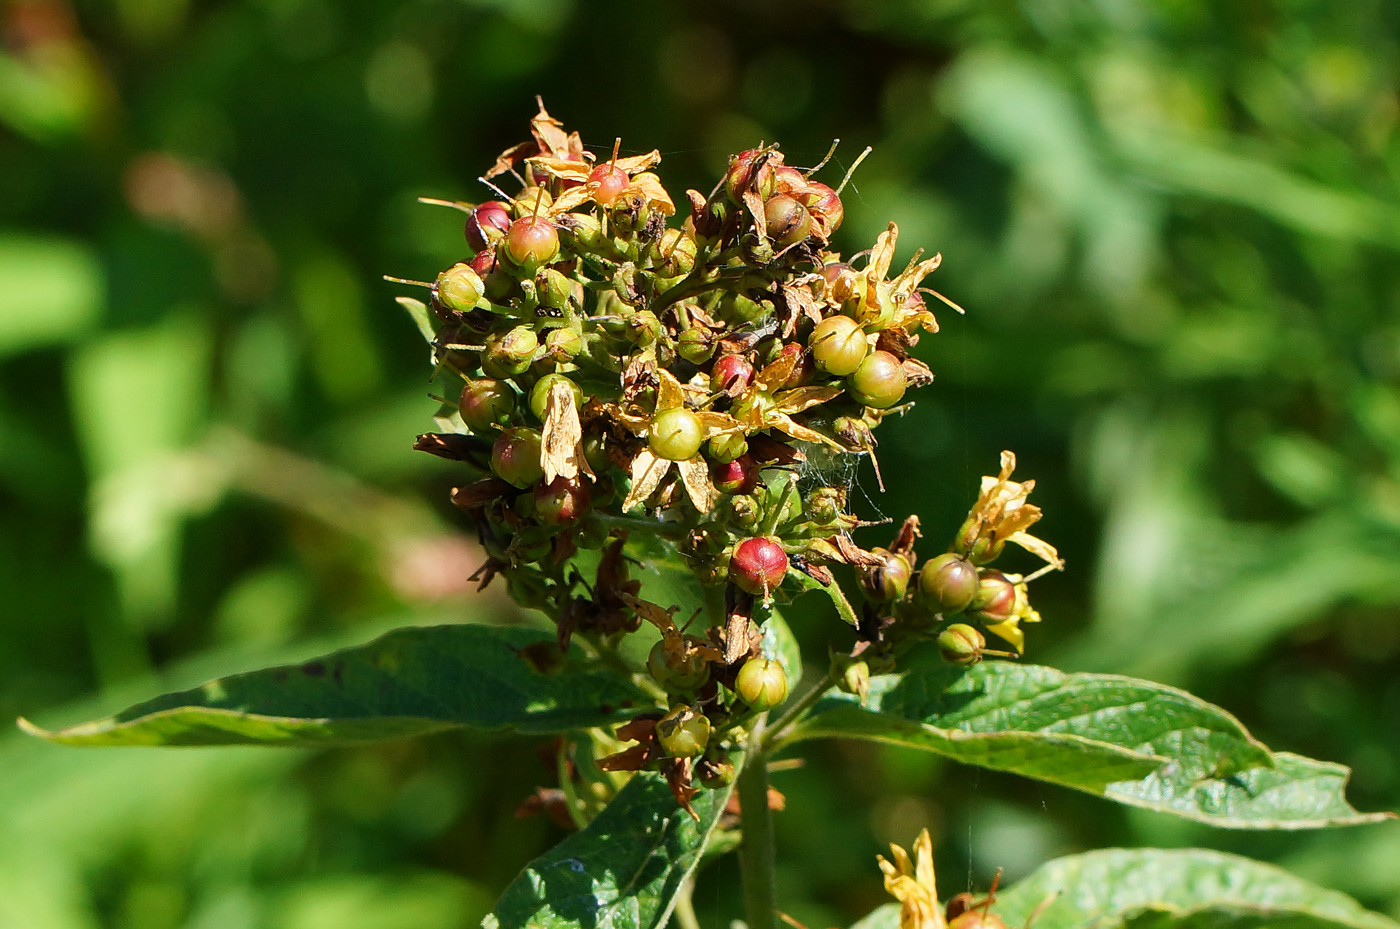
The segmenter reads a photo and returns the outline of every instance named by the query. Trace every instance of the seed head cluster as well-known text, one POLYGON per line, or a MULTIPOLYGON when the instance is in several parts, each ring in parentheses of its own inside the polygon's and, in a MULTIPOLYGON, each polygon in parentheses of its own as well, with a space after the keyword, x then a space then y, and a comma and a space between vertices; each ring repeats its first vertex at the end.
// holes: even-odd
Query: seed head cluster
MULTIPOLYGON (((917 518, 909 517, 887 548, 861 549, 850 535, 861 523, 848 506, 846 488, 796 479, 805 462, 868 457, 877 471, 874 432, 886 418, 908 408, 907 391, 933 381, 929 368, 910 353, 922 335, 939 331, 921 285, 941 260, 919 254, 892 271, 899 231, 892 222, 869 250, 847 261, 830 244, 845 215, 840 193, 770 145, 735 154, 713 191, 672 198, 655 171, 660 153, 596 155, 540 106, 529 140, 504 152, 484 178, 496 198, 477 204, 437 201, 464 211, 467 255, 431 282, 428 302, 400 298, 430 337, 434 362, 454 385, 437 432, 420 436, 416 448, 463 463, 469 476, 451 498, 473 521, 489 556, 480 579, 504 576, 514 599, 553 618, 563 650, 577 637, 593 650, 615 652, 622 637, 648 622, 662 633, 642 672, 666 695, 667 711, 637 717, 619 735, 638 744, 601 760, 604 769, 662 768, 681 798, 725 769, 724 746, 748 718, 781 703, 790 693, 786 669, 762 651, 760 629, 770 604, 805 590, 822 590, 857 634, 838 678, 863 692, 870 670, 884 671, 909 640, 938 637, 945 615, 977 622, 1021 651, 1020 623, 1037 619, 1026 598, 1026 579, 986 567, 1011 540, 1059 567, 1054 549, 1024 531, 1041 513, 1024 501, 1034 482, 1011 482, 1009 452, 946 552, 916 573, 917 518), (700 604, 654 604, 642 599, 628 539, 663 542, 698 580, 707 609, 682 629, 672 618, 700 604)), ((981 646, 942 649, 959 663, 981 659, 981 646)))

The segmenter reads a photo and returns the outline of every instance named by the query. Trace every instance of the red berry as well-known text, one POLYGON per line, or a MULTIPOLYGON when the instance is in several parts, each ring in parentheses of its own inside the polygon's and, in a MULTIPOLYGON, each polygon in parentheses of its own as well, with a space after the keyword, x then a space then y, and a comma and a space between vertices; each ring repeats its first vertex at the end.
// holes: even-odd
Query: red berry
POLYGON ((725 494, 749 494, 757 487, 759 476, 759 468, 756 461, 749 455, 745 454, 731 461, 717 464, 712 467, 712 475, 716 488, 725 494))
POLYGON ((761 198, 766 199, 773 194, 776 184, 775 166, 780 162, 780 156, 773 152, 766 153, 761 150, 747 150, 732 157, 724 179, 725 188, 730 199, 737 203, 742 202, 742 194, 747 190, 756 190, 761 198))
POLYGON ((543 522, 553 525, 563 525, 576 521, 587 511, 590 501, 590 491, 587 483, 576 477, 570 478, 560 475, 548 484, 541 482, 534 487, 534 498, 536 515, 543 522))
POLYGON ((621 196, 630 184, 630 180, 625 171, 612 164, 604 164, 595 168, 588 177, 588 184, 595 202, 603 206, 609 206, 621 196))
POLYGON ((755 373, 752 364, 742 356, 734 354, 726 354, 717 359, 713 365, 711 377, 711 389, 736 394, 747 388, 752 381, 755 373))
POLYGON ((527 487, 542 479, 544 471, 541 462, 541 437, 539 432, 533 429, 519 427, 505 430, 497 439, 493 446, 491 461, 492 468, 499 477, 518 487, 527 487))
POLYGON ((515 408, 516 400, 514 391, 504 382, 483 377, 464 386, 459 399, 459 411, 465 424, 475 432, 483 432, 509 419, 515 408))
POLYGON ((979 574, 977 591, 968 608, 978 618, 988 623, 995 623, 1007 620, 1014 614, 1017 600, 1015 585, 1005 574, 994 569, 983 569, 979 574))
POLYGON ((504 254, 524 275, 533 276, 539 267, 553 260, 559 252, 559 236, 554 224, 544 216, 525 216, 512 222, 504 242, 504 254))
POLYGON ((786 574, 789 564, 788 556, 780 545, 768 538, 756 537, 743 540, 735 548, 729 562, 729 577, 740 589, 754 595, 766 595, 780 585, 786 574))
POLYGON ((464 232, 467 243, 479 253, 504 236, 511 223, 510 209, 507 205, 498 201, 487 201, 474 208, 466 220, 464 232))
POLYGON ((957 613, 967 608, 976 594, 979 586, 977 570, 973 565, 956 553, 950 552, 931 559, 925 563, 920 573, 919 589, 939 613, 957 613))
POLYGON ((811 214, 814 222, 824 236, 828 237, 841 225, 844 215, 844 207, 838 194, 826 184, 812 181, 798 198, 811 214))
POLYGON ((846 383, 848 391, 859 402, 866 406, 884 410, 898 403, 905 393, 907 380, 902 364, 893 354, 877 349, 868 355, 848 378, 846 383))

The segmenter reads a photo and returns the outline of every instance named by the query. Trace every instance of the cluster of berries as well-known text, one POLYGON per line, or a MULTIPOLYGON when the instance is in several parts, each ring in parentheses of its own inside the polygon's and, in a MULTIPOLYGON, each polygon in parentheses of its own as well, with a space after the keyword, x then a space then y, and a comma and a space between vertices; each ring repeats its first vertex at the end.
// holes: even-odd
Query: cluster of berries
MULTIPOLYGON (((474 519, 489 556, 482 583, 502 573, 519 603, 541 609, 557 623, 561 649, 577 634, 602 651, 647 620, 662 631, 647 668, 673 709, 633 721, 625 734, 639 745, 605 762, 629 769, 660 764, 675 785, 688 788, 693 758, 703 781, 726 767, 712 748, 748 716, 784 702, 790 686, 782 667, 760 648, 761 611, 776 596, 820 588, 859 635, 844 678, 861 693, 872 661, 912 635, 928 636, 944 615, 966 612, 1020 649, 1019 622, 1032 619, 1023 579, 985 568, 1007 541, 1028 545, 1057 565, 1054 550, 1023 533, 1040 512, 1024 502, 1031 485, 1012 483, 1007 459, 947 554, 928 562, 911 591, 917 520, 908 520, 889 549, 862 550, 849 535, 861 523, 848 509, 845 487, 799 479, 799 474, 852 455, 874 458, 874 428, 901 409, 907 389, 932 381, 932 373, 910 353, 921 331, 938 331, 919 284, 941 259, 917 256, 891 276, 898 231, 892 223, 861 262, 845 261, 828 246, 844 215, 839 191, 788 165, 775 145, 739 153, 710 195, 687 190, 690 212, 683 224, 667 226, 677 207, 653 171, 659 152, 599 160, 540 106, 529 141, 505 151, 485 178, 500 198, 476 205, 439 201, 466 211, 465 238, 475 254, 438 275, 428 305, 403 299, 430 334, 436 363, 462 383, 454 414, 440 417, 443 432, 419 436, 418 448, 475 466, 481 477, 453 491, 453 501, 474 519), (700 581, 709 613, 702 635, 677 629, 670 609, 643 601, 623 551, 628 533, 664 537, 700 581), (862 609, 853 608, 831 568, 854 567, 865 593, 862 609), (592 578, 582 576, 579 549, 601 550, 592 578), (491 181, 511 176, 522 186, 512 197, 491 181)), ((944 628, 939 644, 952 661, 976 661, 986 644, 973 626, 944 628)))

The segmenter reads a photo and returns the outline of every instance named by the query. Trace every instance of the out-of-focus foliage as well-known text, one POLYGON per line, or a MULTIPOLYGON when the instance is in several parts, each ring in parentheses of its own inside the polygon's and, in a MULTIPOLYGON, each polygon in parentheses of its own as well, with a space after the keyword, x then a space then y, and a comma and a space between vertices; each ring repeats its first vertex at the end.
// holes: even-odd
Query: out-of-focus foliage
MULTIPOLYGON (((841 136, 833 177, 868 142, 838 246, 871 241, 887 220, 946 257, 934 285, 970 310, 920 349, 940 378, 910 417, 883 430, 884 499, 864 473, 871 514, 920 511, 931 525, 956 525, 969 492, 1003 447, 1016 449, 1071 568, 1038 588, 1044 664, 1162 679, 1232 709, 1266 744, 1353 766, 1352 799, 1365 810, 1400 806, 1400 153, 1396 8, 1383 3, 973 3, 949 0, 625 4, 602 0, 82 2, 6 0, 0 15, 0 713, 55 725, 97 715, 155 691, 371 638, 389 622, 521 621, 496 590, 474 595, 466 578, 481 561, 444 500, 451 467, 408 447, 431 411, 419 337, 377 275, 428 276, 462 254, 458 213, 415 204, 416 195, 481 199, 473 172, 520 135, 537 93, 583 138, 661 151, 678 179, 707 190, 731 151, 779 138, 791 164, 813 163, 841 136)), ((244 749, 91 753, 28 741, 0 736, 0 924, 37 928, 430 929, 474 925, 518 870, 560 834, 543 818, 515 820, 514 807, 555 775, 530 742, 445 735, 373 748, 264 754, 244 749)), ((1223 833, 891 749, 852 744, 814 753, 805 768, 779 774, 779 899, 808 926, 844 925, 882 900, 873 854, 931 825, 943 873, 983 886, 998 865, 1015 879, 1053 855, 1112 844, 1206 845, 1259 857, 1400 915, 1400 826, 1281 836, 1223 833)), ((701 876, 695 903, 707 927, 738 915, 737 872, 724 860, 701 876)), ((789 616, 800 636, 819 643, 835 628, 816 606, 789 616)))

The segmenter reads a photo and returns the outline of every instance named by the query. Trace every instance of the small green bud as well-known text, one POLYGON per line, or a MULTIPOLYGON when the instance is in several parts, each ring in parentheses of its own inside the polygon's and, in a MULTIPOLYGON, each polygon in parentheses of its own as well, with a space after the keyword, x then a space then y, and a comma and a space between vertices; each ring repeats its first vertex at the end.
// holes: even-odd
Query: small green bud
POLYGON ((726 759, 714 759, 706 758, 696 763, 695 772, 697 778, 703 787, 713 790, 726 787, 733 783, 736 773, 734 765, 726 759))
POLYGON ((981 632, 970 625, 959 623, 950 626, 941 632, 937 639, 937 645, 944 660, 952 664, 965 666, 975 664, 980 661, 986 644, 985 639, 981 632))
POLYGON ((546 338, 546 348, 550 357, 559 362, 567 362, 573 360, 582 349, 583 343, 579 332, 568 326, 550 330, 546 338))
POLYGON ((719 463, 726 463, 734 461, 747 453, 748 449, 748 443, 746 437, 741 433, 732 433, 728 434, 717 434, 709 439, 707 445, 707 453, 712 460, 719 463))
POLYGON ((702 327, 696 326, 682 331, 677 338, 676 348, 681 357, 693 364, 702 364, 713 356, 716 347, 714 339, 709 330, 702 327))
POLYGON ((846 693, 858 696, 863 702, 867 697, 870 679, 870 668, 868 662, 861 660, 854 660, 845 666, 839 684, 840 688, 846 693))
POLYGON ((485 294, 485 285, 480 276, 467 263, 458 263, 438 276, 433 290, 444 307, 455 312, 464 313, 471 311, 485 294))
POLYGON ((486 378, 482 378, 470 382, 464 386, 459 399, 459 411, 464 422, 473 432, 484 432, 494 426, 507 422, 514 411, 516 403, 516 395, 510 386, 503 381, 486 378))

